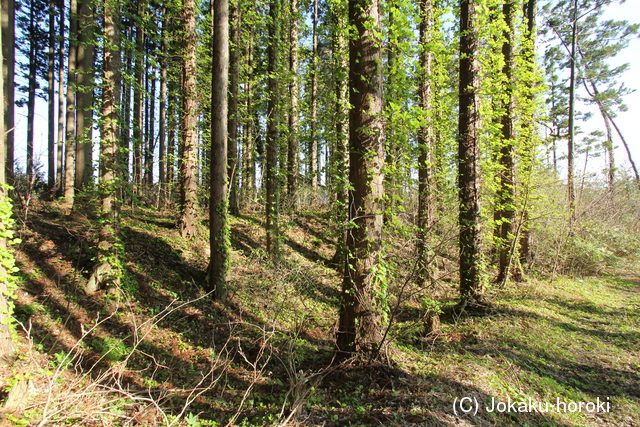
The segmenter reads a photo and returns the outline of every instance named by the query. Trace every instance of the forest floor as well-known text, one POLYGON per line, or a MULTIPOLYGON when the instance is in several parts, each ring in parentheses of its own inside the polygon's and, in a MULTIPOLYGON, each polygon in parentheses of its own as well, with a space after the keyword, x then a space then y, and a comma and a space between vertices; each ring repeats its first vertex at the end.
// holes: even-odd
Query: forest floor
POLYGON ((17 247, 18 285, 15 315, 18 322, 18 357, 10 368, 0 371, 0 405, 5 399, 5 409, 0 412, 0 425, 155 426, 449 426, 640 426, 640 280, 632 268, 607 277, 536 278, 489 292, 490 305, 483 315, 454 314, 456 292, 455 271, 445 272, 438 284, 421 290, 400 274, 389 285, 391 321, 387 336, 392 343, 391 364, 352 360, 337 363, 333 358, 341 273, 329 263, 335 250, 329 213, 317 209, 291 211, 281 216, 282 261, 274 265, 264 252, 261 212, 231 218, 233 257, 229 299, 223 306, 203 291, 208 255, 206 222, 192 242, 179 237, 174 211, 124 207, 121 222, 125 274, 121 284, 88 297, 81 289, 91 270, 97 236, 96 220, 65 216, 54 204, 38 203, 19 221, 21 242, 17 247), (430 324, 427 313, 441 308, 441 326, 430 324), (20 384, 21 393, 7 393, 20 384))

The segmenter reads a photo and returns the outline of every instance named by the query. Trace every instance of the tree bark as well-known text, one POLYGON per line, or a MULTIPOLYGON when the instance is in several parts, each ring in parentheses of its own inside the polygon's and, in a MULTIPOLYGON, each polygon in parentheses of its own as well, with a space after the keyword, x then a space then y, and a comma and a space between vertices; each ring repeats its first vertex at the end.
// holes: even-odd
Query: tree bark
POLYGON ((185 0, 182 12, 182 17, 184 25, 184 54, 182 68, 183 89, 182 94, 183 99, 182 110, 181 139, 180 189, 181 201, 181 213, 179 223, 181 234, 185 239, 195 236, 198 211, 197 186, 198 186, 197 173, 198 162, 197 137, 197 44, 196 21, 196 5, 195 0, 185 0))
POLYGON ((120 14, 118 0, 106 0, 104 8, 104 35, 105 39, 103 49, 103 84, 101 118, 100 175, 99 191, 100 191, 102 221, 99 237, 97 261, 92 274, 85 288, 87 294, 92 294, 109 282, 115 283, 119 281, 118 263, 119 252, 116 235, 117 227, 118 206, 116 197, 117 175, 119 112, 118 105, 120 98, 120 71, 121 65, 120 54, 120 14))
POLYGON ((167 100, 167 69, 168 64, 167 57, 167 44, 168 30, 167 32, 168 21, 166 7, 163 7, 163 22, 161 36, 160 76, 159 124, 159 181, 161 186, 167 185, 167 176, 166 171, 167 167, 166 154, 167 149, 166 144, 166 124, 167 114, 166 110, 167 100))
POLYGON ((277 257, 279 251, 278 238, 278 155, 278 113, 277 109, 278 97, 278 79, 277 72, 279 29, 278 15, 279 13, 278 0, 270 0, 269 7, 269 44, 267 49, 268 63, 267 69, 268 81, 267 131, 266 140, 266 182, 266 245, 267 253, 273 258, 277 257))
POLYGON ((1 15, 2 47, 2 53, 3 57, 2 66, 4 98, 3 113, 2 118, 6 135, 3 139, 3 149, 5 153, 5 161, 0 166, 5 168, 5 174, 6 181, 9 185, 13 185, 14 177, 14 131, 15 121, 14 117, 15 95, 14 87, 15 59, 15 7, 14 0, 1 0, 1 15))
POLYGON ((76 131, 76 67, 78 36, 77 0, 70 0, 69 15, 69 31, 68 54, 67 79, 66 107, 65 148, 64 177, 64 207, 69 209, 73 206, 75 191, 74 183, 75 171, 75 153, 76 131))
POLYGON ((497 209, 499 225, 498 248, 498 276, 496 281, 503 284, 507 279, 511 270, 515 279, 519 281, 523 276, 518 262, 514 263, 512 259, 515 255, 513 249, 516 213, 515 170, 514 152, 515 148, 514 117, 515 100, 513 91, 514 81, 513 73, 515 60, 513 51, 514 5, 512 0, 508 0, 503 3, 503 16, 506 27, 503 31, 503 37, 502 54, 504 63, 502 71, 504 78, 504 87, 503 92, 505 100, 502 106, 502 114, 500 118, 502 135, 498 159, 500 167, 500 182, 497 194, 497 209))
POLYGON ((64 69, 65 33, 65 12, 64 1, 58 1, 59 11, 58 35, 59 39, 58 52, 58 91, 57 95, 58 103, 57 143, 56 172, 56 186, 55 191, 56 197, 62 196, 64 166, 63 162, 64 156, 64 123, 65 117, 63 113, 65 97, 63 96, 64 90, 64 69))
POLYGON ((136 48, 134 58, 133 106, 133 130, 132 134, 133 146, 133 184, 134 194, 139 195, 142 183, 143 173, 142 148, 143 104, 142 95, 143 85, 144 43, 145 33, 142 12, 144 1, 138 2, 138 10, 135 34, 135 42, 136 48))
MULTIPOLYGON (((9 305, 7 299, 8 284, 7 275, 11 273, 6 270, 5 264, 6 262, 4 254, 8 251, 8 244, 7 239, 4 235, 7 225, 4 221, 0 221, 0 254, 2 254, 2 259, 0 259, 0 362, 4 363, 10 361, 15 351, 11 340, 9 305)), ((10 203, 6 188, 6 171, 4 166, 6 162, 6 139, 7 135, 5 125, 5 91, 6 87, 4 83, 5 73, 4 70, 0 75, 0 117, 4 119, 0 121, 0 144, 3 148, 0 152, 0 204, 4 210, 5 204, 10 203)), ((0 44, 3 48, 0 52, 0 63, 5 63, 3 62, 5 51, 3 41, 6 33, 4 28, 5 12, 5 1, 2 2, 3 22, 3 30, 0 34, 0 44)))
POLYGON ((417 282, 421 285, 425 284, 430 275, 429 269, 430 265, 428 250, 430 246, 428 240, 432 232, 433 222, 434 196, 435 187, 433 181, 433 159, 434 135, 432 114, 433 94, 432 72, 433 54, 430 46, 432 42, 435 20, 432 0, 421 0, 420 5, 421 18, 420 25, 420 68, 418 94, 418 102, 423 114, 424 125, 420 127, 418 134, 418 150, 419 154, 418 163, 418 242, 417 249, 418 259, 417 282))
MULTIPOLYGON (((238 117, 239 113, 238 105, 240 62, 239 64, 240 32, 241 21, 240 10, 241 4, 240 0, 235 0, 232 8, 231 17, 231 22, 232 44, 229 54, 229 62, 228 66, 230 70, 229 80, 228 103, 228 139, 227 144, 228 170, 227 174, 229 181, 229 211, 231 215, 239 215, 238 188, 239 165, 238 150, 238 117)), ((214 61, 218 60, 214 56, 214 61)))
POLYGON ((575 217, 575 200, 574 177, 574 150, 575 128, 574 124, 575 118, 575 97, 576 75, 577 32, 578 28, 577 24, 578 20, 578 7, 577 0, 573 0, 573 12, 571 17, 572 21, 571 44, 569 63, 570 72, 569 89, 569 107, 567 149, 567 196, 569 204, 569 226, 572 227, 575 217))
POLYGON ((308 167, 310 181, 312 189, 313 194, 318 184, 318 174, 317 163, 318 153, 317 130, 317 96, 318 80, 317 76, 318 50, 318 37, 317 33, 318 13, 318 0, 314 0, 313 7, 312 36, 312 54, 310 68, 311 68, 310 107, 310 133, 308 167))
MULTIPOLYGON (((211 259, 210 264, 209 289, 214 290, 216 299, 222 302, 226 297, 226 286, 230 257, 228 215, 229 201, 227 195, 227 190, 229 179, 228 172, 228 134, 228 103, 230 99, 227 92, 229 72, 229 0, 214 0, 214 29, 213 46, 211 116, 211 151, 210 162, 211 178, 210 217, 211 221, 210 236, 211 259)), ((234 20, 236 27, 235 32, 239 23, 236 16, 234 20)), ((236 12, 239 6, 239 1, 236 7, 236 12)), ((238 48, 237 42, 234 49, 238 48)))
POLYGON ((298 154, 299 134, 298 130, 299 124, 299 108, 298 55, 298 46, 299 40, 298 27, 299 19, 298 0, 291 0, 291 14, 290 31, 289 35, 290 51, 289 63, 291 79, 289 85, 290 99, 289 126, 287 160, 287 193, 295 205, 295 195, 298 178, 298 154))
POLYGON ((380 354, 382 342, 382 301, 385 292, 377 275, 382 273, 376 270, 379 263, 383 222, 381 204, 384 191, 383 182, 384 147, 382 105, 382 64, 381 41, 378 35, 381 31, 378 0, 349 0, 349 26, 354 29, 354 36, 350 41, 349 51, 350 69, 349 73, 350 99, 351 106, 349 132, 350 155, 349 178, 351 188, 349 192, 349 226, 347 236, 348 259, 344 274, 337 342, 337 347, 340 354, 359 352, 372 358, 380 354))
POLYGON ((460 0, 460 59, 458 144, 458 187, 460 208, 459 215, 460 290, 462 303, 475 302, 480 299, 480 275, 479 271, 480 255, 480 237, 479 180, 478 168, 479 156, 479 144, 477 132, 479 120, 477 87, 478 83, 476 56, 478 48, 477 32, 475 20, 476 0, 460 0))
POLYGON ((95 50, 93 46, 95 30, 96 17, 91 0, 80 0, 78 7, 78 34, 77 57, 77 81, 78 89, 76 93, 76 102, 77 106, 76 115, 77 134, 76 139, 76 165, 75 184, 76 190, 84 189, 92 179, 92 131, 94 70, 93 71, 95 50))
POLYGON ((34 129, 35 109, 36 87, 36 73, 38 66, 38 59, 36 42, 35 37, 35 5, 30 4, 29 9, 29 58, 28 75, 27 128, 26 170, 28 191, 30 191, 34 181, 34 129))
POLYGON ((56 10, 54 0, 49 0, 49 35, 48 58, 48 150, 48 174, 47 179, 48 189, 51 194, 54 191, 56 178, 56 150, 55 131, 56 127, 55 118, 55 54, 56 41, 55 38, 56 34, 55 29, 55 14, 56 10))

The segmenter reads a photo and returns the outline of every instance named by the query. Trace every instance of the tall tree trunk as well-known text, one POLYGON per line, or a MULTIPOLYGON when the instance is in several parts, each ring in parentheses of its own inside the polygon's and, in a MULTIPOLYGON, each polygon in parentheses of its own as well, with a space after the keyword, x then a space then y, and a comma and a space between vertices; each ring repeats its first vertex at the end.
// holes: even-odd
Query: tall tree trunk
POLYGON ((384 193, 383 182, 384 147, 382 105, 382 59, 380 34, 381 26, 378 0, 349 0, 349 26, 354 28, 354 36, 350 41, 349 55, 350 65, 349 77, 350 95, 350 155, 349 178, 351 188, 349 192, 349 228, 347 236, 348 260, 344 272, 339 323, 337 337, 337 348, 342 353, 359 352, 373 358, 380 353, 382 342, 382 332, 381 281, 376 275, 384 273, 376 272, 380 255, 383 221, 381 210, 381 201, 384 193))
POLYGON ((161 185, 167 184, 166 163, 166 129, 167 80, 167 44, 168 30, 167 32, 168 20, 166 7, 163 7, 163 22, 161 36, 160 76, 160 89, 159 112, 159 181, 161 185))
POLYGON ((249 30, 250 38, 247 44, 246 51, 247 65, 246 63, 247 73, 245 80, 246 106, 244 130, 243 171, 243 178, 242 182, 243 188, 243 198, 247 202, 252 202, 255 191, 255 161, 254 157, 255 141, 253 130, 254 125, 253 118, 252 86, 253 72, 253 30, 249 30))
POLYGON ((460 207, 459 216, 460 287, 461 299, 463 303, 477 301, 480 297, 480 274, 479 270, 480 256, 480 237, 479 180, 478 168, 479 156, 479 144, 477 132, 479 118, 477 89, 478 85, 477 66, 477 53, 478 47, 477 32, 475 20, 476 0, 460 0, 460 59, 458 146, 458 180, 460 207))
POLYGON ((58 103, 57 143, 56 174, 56 187, 55 189, 56 197, 62 196, 64 165, 63 166, 64 151, 64 122, 65 118, 64 113, 64 69, 65 36, 65 12, 64 1, 58 1, 59 11, 58 36, 59 40, 58 51, 58 91, 57 95, 58 103))
POLYGON ((567 149, 567 190, 569 206, 569 225, 572 226, 575 218, 575 200, 574 177, 574 150, 575 128, 574 124, 575 116, 575 97, 576 75, 577 34, 578 10, 577 0, 573 0, 573 4, 572 20, 571 45, 571 49, 569 66, 570 70, 569 91, 569 107, 567 149))
POLYGON ((435 187, 433 181, 433 158, 434 136, 433 121, 431 112, 433 103, 433 85, 432 75, 433 53, 430 46, 433 41, 433 34, 435 27, 433 0, 421 0, 420 5, 421 20, 420 25, 420 69, 418 93, 419 97, 418 102, 423 114, 424 125, 420 127, 418 134, 418 149, 419 153, 418 164, 418 243, 417 247, 418 261, 417 282, 422 285, 427 281, 429 274, 429 257, 428 250, 430 246, 428 240, 432 232, 435 187))
POLYGON ((118 0, 105 0, 104 15, 103 80, 101 119, 100 172, 100 182, 99 187, 102 221, 100 230, 96 265, 85 289, 87 293, 92 294, 108 282, 117 283, 119 279, 118 264, 119 251, 116 238, 118 209, 116 196, 117 174, 119 113, 118 104, 120 97, 120 71, 121 65, 120 54, 120 13, 118 0))
POLYGON ((35 37, 35 5, 31 4, 29 8, 29 62, 28 75, 27 130, 26 172, 27 176, 27 184, 30 192, 34 181, 34 131, 35 109, 36 87, 36 73, 38 65, 38 59, 36 42, 35 37))
MULTIPOLYGON (((227 148, 228 102, 232 97, 228 97, 229 53, 229 0, 214 0, 214 29, 213 46, 211 116, 211 153, 210 160, 211 180, 210 217, 211 221, 210 236, 210 247, 211 253, 209 285, 210 290, 214 290, 216 299, 220 301, 224 300, 226 296, 226 284, 230 258, 229 229, 227 216, 228 210, 227 186, 229 178, 228 173, 227 148)), ((236 27, 235 32, 239 23, 236 16, 234 20, 236 27)), ((237 1, 234 13, 238 10, 240 4, 237 1)), ((238 49, 239 44, 235 43, 234 51, 238 49)))
POLYGON ((155 137, 155 112, 156 86, 155 71, 152 66, 148 72, 148 79, 150 79, 150 86, 147 97, 149 106, 148 113, 148 127, 149 131, 146 137, 147 141, 147 146, 145 164, 146 185, 150 188, 153 186, 154 157, 156 140, 155 137))
POLYGON ((4 128, 6 133, 6 137, 2 139, 3 143, 2 147, 5 154, 4 164, 0 164, 5 170, 5 174, 6 182, 10 185, 14 185, 14 128, 15 124, 14 120, 15 93, 14 89, 15 59, 15 7, 14 0, 1 0, 1 11, 2 51, 3 58, 2 63, 3 85, 4 95, 3 114, 1 119, 4 121, 4 128))
POLYGON ((69 13, 69 32, 68 55, 67 78, 66 107, 65 146, 64 179, 64 204, 65 208, 70 209, 73 205, 74 201, 75 155, 76 128, 76 67, 78 36, 77 0, 70 0, 69 13))
POLYGON ((279 252, 278 241, 278 164, 278 113, 277 109, 278 97, 278 76, 276 76, 278 59, 279 24, 278 20, 279 12, 279 0, 269 0, 269 36, 267 73, 268 77, 268 94, 266 149, 266 161, 263 166, 266 170, 266 246, 267 252, 271 257, 275 258, 279 252))
POLYGON ((314 0, 313 7, 312 36, 312 54, 310 68, 311 66, 310 111, 310 134, 308 166, 309 176, 314 195, 318 182, 318 174, 317 163, 318 153, 317 130, 317 97, 318 79, 317 75, 318 61, 318 37, 317 33, 318 15, 318 0, 314 0))
POLYGON ((54 0, 49 0, 49 30, 48 63, 48 154, 48 189, 51 194, 55 187, 56 174, 55 131, 56 127, 55 118, 55 48, 56 41, 55 38, 56 34, 55 29, 55 14, 56 10, 54 0))
POLYGON ((240 68, 239 58, 240 42, 240 37, 241 15, 240 17, 241 4, 240 0, 235 0, 231 10, 231 21, 232 45, 230 49, 229 64, 230 71, 229 80, 228 105, 228 139, 227 143, 228 155, 228 170, 227 174, 229 181, 229 212, 233 215, 239 215, 238 188, 239 163, 238 152, 238 116, 239 114, 238 103, 240 68))
POLYGON ((515 170, 514 152, 515 148, 514 119, 514 106, 515 100, 513 92, 514 80, 513 73, 515 60, 513 50, 514 7, 513 0, 506 0, 503 4, 503 16, 506 26, 503 32, 502 54, 504 62, 502 72, 504 76, 504 85, 503 94, 505 100, 502 106, 501 125, 502 135, 498 159, 500 167, 500 182, 497 194, 499 233, 497 245, 499 258, 497 283, 504 283, 507 279, 510 270, 514 267, 513 273, 515 280, 520 280, 523 276, 518 263, 512 262, 516 213, 515 170))
POLYGON ((91 180, 92 172, 92 135, 91 137, 93 110, 93 101, 94 47, 93 47, 96 17, 93 9, 92 0, 80 0, 78 11, 78 20, 77 77, 78 90, 76 94, 76 102, 77 106, 76 115, 77 134, 76 139, 76 167, 75 184, 76 190, 82 189, 88 185, 91 180))
MULTIPOLYGON (((8 291, 8 283, 7 276, 9 273, 7 270, 5 255, 8 251, 8 242, 5 236, 5 232, 8 227, 3 218, 0 221, 0 254, 2 257, 0 260, 0 362, 3 366, 12 359, 15 350, 11 339, 9 303, 7 299, 8 291)), ((3 66, 3 71, 0 75, 0 118, 4 119, 0 121, 0 145, 3 149, 0 150, 0 205, 2 208, 2 215, 5 215, 5 208, 8 203, 10 207, 10 202, 5 185, 7 184, 5 167, 7 150, 5 151, 7 135, 5 125, 5 91, 6 87, 4 83, 5 74, 3 66)), ((0 50, 0 63, 4 64, 5 52, 3 41, 6 33, 4 26, 5 14, 7 11, 4 0, 2 3, 2 12, 3 28, 0 34, 0 44, 4 48, 0 50)))
POLYGON ((196 5, 195 0, 185 0, 182 11, 184 28, 184 54, 182 68, 183 89, 182 94, 183 100, 182 113, 181 140, 180 190, 181 196, 181 213, 179 222, 181 234, 184 238, 190 238, 195 235, 198 210, 197 188, 198 184, 197 175, 198 162, 197 139, 197 46, 196 19, 196 5))
POLYGON ((348 48, 346 27, 347 21, 347 10, 340 4, 334 4, 332 14, 335 20, 334 25, 334 67, 336 100, 335 113, 336 140, 333 152, 332 165, 331 169, 334 174, 334 187, 336 191, 335 207, 336 211, 336 223, 341 225, 336 244, 336 251, 331 262, 335 266, 344 268, 347 252, 346 244, 347 234, 346 225, 349 219, 348 200, 348 176, 349 160, 348 147, 349 141, 348 106, 348 48))
POLYGON ((291 17, 289 38, 290 50, 289 64, 291 80, 289 84, 290 102, 288 145, 287 156, 287 191, 289 196, 295 205, 294 199, 297 185, 298 175, 298 156, 299 134, 298 130, 299 124, 299 93, 298 70, 298 45, 299 41, 298 26, 299 19, 298 0, 291 0, 291 17))
POLYGON ((134 58, 133 107, 133 131, 132 135, 133 145, 133 185, 135 194, 139 194, 142 181, 142 147, 143 105, 142 101, 144 60, 144 40, 145 36, 143 12, 144 1, 138 2, 138 18, 136 22, 135 39, 135 44, 136 48, 134 58))

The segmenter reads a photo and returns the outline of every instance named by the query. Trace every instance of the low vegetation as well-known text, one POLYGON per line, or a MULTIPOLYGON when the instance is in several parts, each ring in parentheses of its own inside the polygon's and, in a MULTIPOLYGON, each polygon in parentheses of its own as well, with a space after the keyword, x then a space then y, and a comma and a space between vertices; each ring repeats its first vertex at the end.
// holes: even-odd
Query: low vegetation
POLYGON ((205 223, 195 240, 182 240, 170 211, 136 207, 123 208, 121 226, 126 255, 122 283, 89 297, 81 290, 93 264, 97 229, 92 218, 66 216, 53 204, 36 201, 22 225, 16 256, 20 270, 15 313, 19 346, 17 362, 2 374, 5 405, 1 416, 5 425, 152 426, 263 426, 267 425, 350 426, 430 426, 453 425, 480 426, 633 426, 640 422, 640 279, 632 268, 633 256, 597 278, 558 274, 530 277, 526 283, 487 287, 488 307, 480 317, 456 310, 458 292, 454 264, 439 254, 437 277, 424 289, 412 284, 407 246, 398 236, 387 255, 389 301, 386 337, 392 344, 390 364, 354 359, 334 361, 335 335, 341 273, 330 262, 336 247, 328 235, 331 214, 321 209, 291 210, 282 219, 282 261, 274 265, 264 253, 262 212, 249 212, 231 220, 233 265, 228 302, 223 306, 203 291, 208 257, 205 223), (488 412, 492 402, 527 402, 607 402, 608 411, 488 412), (468 396, 480 408, 466 415, 453 405, 468 396))

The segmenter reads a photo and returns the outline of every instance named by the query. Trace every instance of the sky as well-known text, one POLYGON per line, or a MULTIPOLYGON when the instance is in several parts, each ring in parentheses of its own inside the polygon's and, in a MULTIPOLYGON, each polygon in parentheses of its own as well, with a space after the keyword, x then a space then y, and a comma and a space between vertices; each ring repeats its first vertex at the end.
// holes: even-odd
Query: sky
MULTIPOLYGON (((640 168, 640 146, 638 125, 640 125, 640 38, 635 37, 631 42, 628 47, 610 62, 613 66, 629 63, 630 67, 626 72, 623 80, 626 86, 636 91, 625 98, 625 103, 628 107, 628 111, 619 113, 615 121, 627 141, 636 167, 640 168)), ((640 0, 628 0, 621 5, 609 6, 603 15, 603 19, 627 20, 631 23, 640 23, 640 0)), ((618 136, 614 134, 614 146, 616 146, 615 159, 617 166, 623 168, 630 168, 627 155, 618 136)), ((587 123, 579 124, 587 131, 598 129, 604 130, 604 124, 599 114, 594 114, 593 118, 587 123)))
MULTIPOLYGON (((625 102, 628 107, 628 111, 619 113, 616 122, 626 139, 637 167, 640 168, 640 133, 637 128, 640 123, 640 38, 636 38, 631 41, 630 45, 610 63, 615 66, 625 63, 631 64, 623 78, 627 87, 636 90, 625 98, 625 102)), ((35 153, 36 161, 42 165, 42 171, 45 177, 47 160, 46 143, 47 135, 46 102, 40 99, 37 102, 35 125, 35 153)), ((603 19, 627 20, 632 23, 640 23, 640 0, 628 0, 624 3, 609 6, 603 15, 603 19)), ((23 171, 26 155, 26 108, 16 108, 16 127, 15 132, 16 150, 15 157, 23 171)), ((614 135, 614 146, 616 146, 615 159, 618 168, 630 169, 630 164, 622 144, 617 135, 614 135)), ((577 123, 586 134, 594 130, 604 130, 603 122, 597 111, 593 110, 593 117, 587 122, 577 123)), ((589 160, 589 170, 596 173, 604 169, 604 157, 589 160)), ((25 84, 18 76, 15 84, 25 84)), ((575 164, 583 164, 584 160, 577 159, 575 164)), ((578 106, 579 111, 586 111, 584 107, 578 106)))

